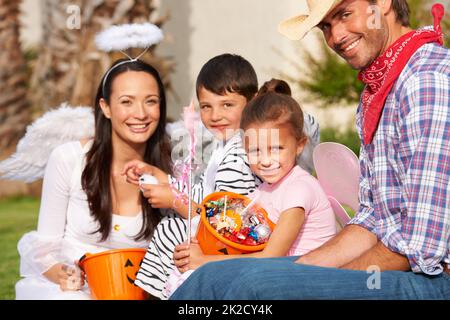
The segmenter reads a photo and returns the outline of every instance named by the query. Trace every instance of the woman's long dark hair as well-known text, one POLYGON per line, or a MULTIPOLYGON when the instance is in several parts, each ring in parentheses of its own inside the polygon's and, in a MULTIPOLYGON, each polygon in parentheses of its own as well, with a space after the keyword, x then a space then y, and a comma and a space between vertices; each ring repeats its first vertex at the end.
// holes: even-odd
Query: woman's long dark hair
MULTIPOLYGON (((103 77, 97 91, 95 102, 95 135, 92 147, 86 157, 86 165, 82 174, 82 188, 86 192, 91 214, 100 225, 99 229, 94 232, 101 232, 101 241, 105 241, 109 236, 112 226, 112 205, 111 182, 111 171, 113 150, 112 141, 112 130, 111 121, 105 117, 100 107, 100 101, 102 97, 110 106, 110 100, 113 81, 118 75, 128 71, 141 71, 150 74, 157 82, 160 100, 160 118, 156 130, 147 142, 144 157, 145 162, 160 168, 169 174, 171 170, 170 162, 170 147, 165 133, 166 121, 166 98, 163 84, 158 71, 146 63, 139 60, 122 63, 126 59, 120 59, 110 68, 111 72, 103 77)), ((159 209, 152 208, 145 197, 141 195, 141 204, 143 216, 143 225, 135 240, 150 239, 156 226, 161 219, 161 213, 159 209)))

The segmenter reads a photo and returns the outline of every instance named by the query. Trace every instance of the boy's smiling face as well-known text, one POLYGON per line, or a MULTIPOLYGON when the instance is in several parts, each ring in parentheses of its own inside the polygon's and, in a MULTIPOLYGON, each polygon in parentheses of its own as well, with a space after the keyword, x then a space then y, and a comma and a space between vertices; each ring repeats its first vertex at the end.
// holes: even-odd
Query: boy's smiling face
POLYGON ((240 122, 242 113, 247 103, 247 99, 243 96, 237 93, 232 93, 227 91, 224 95, 218 95, 202 87, 198 90, 198 98, 199 102, 201 119, 206 128, 212 132, 217 139, 226 141, 233 136, 240 127, 240 122))

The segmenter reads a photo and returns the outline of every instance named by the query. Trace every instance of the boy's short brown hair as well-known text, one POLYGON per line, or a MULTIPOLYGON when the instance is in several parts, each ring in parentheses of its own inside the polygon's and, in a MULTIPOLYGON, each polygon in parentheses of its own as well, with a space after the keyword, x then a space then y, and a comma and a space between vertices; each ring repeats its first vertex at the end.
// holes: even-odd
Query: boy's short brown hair
POLYGON ((223 95, 227 92, 236 93, 245 97, 249 102, 258 91, 258 83, 256 73, 252 65, 245 59, 238 55, 226 53, 215 57, 209 60, 202 68, 197 78, 196 87, 197 96, 201 88, 205 88, 207 90, 219 95, 223 95))

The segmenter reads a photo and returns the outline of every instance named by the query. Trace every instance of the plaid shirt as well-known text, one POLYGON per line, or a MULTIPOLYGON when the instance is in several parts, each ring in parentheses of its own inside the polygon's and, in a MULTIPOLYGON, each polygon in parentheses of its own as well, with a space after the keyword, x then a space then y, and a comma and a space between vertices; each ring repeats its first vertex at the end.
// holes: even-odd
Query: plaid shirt
MULTIPOLYGON (((433 275, 439 274, 443 271, 442 262, 450 262, 450 60, 450 50, 434 44, 425 44, 413 55, 399 77, 387 98, 377 131, 371 144, 361 146, 360 157, 361 172, 359 197, 360 205, 357 215, 349 222, 363 227, 376 234, 379 240, 392 251, 406 256, 413 271, 433 275)), ((362 137, 361 103, 357 112, 357 124, 360 137, 362 137)))

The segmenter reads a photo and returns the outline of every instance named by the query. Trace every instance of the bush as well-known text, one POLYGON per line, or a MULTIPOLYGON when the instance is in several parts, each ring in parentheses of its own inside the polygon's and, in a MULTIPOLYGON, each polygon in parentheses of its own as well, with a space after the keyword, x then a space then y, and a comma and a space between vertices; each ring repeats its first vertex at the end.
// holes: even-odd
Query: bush
POLYGON ((318 58, 310 52, 305 51, 303 54, 307 66, 306 70, 301 71, 303 75, 302 79, 298 79, 297 84, 304 89, 310 94, 306 101, 316 101, 319 108, 325 108, 330 105, 341 104, 345 104, 349 105, 358 103, 360 95, 364 88, 364 84, 358 79, 358 71, 350 68, 348 64, 329 48, 326 43, 322 41, 321 44, 322 58, 318 58))

